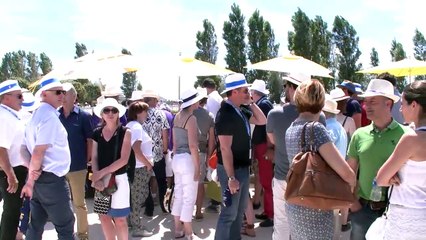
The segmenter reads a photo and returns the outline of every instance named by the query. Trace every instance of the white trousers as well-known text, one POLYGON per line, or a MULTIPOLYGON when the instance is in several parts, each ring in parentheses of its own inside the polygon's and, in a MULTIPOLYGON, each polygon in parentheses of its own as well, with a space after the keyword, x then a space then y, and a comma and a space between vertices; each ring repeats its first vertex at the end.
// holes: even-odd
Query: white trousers
POLYGON ((173 158, 172 163, 172 167, 174 174, 174 180, 175 184, 174 189, 174 200, 172 208, 172 216, 180 216, 180 220, 183 222, 192 222, 192 216, 197 196, 198 181, 194 181, 194 165, 190 154, 186 153, 182 154, 176 154, 173 158))
POLYGON ((286 181, 273 178, 272 183, 273 196, 274 210, 274 227, 272 238, 274 240, 288 240, 290 235, 289 226, 287 216, 285 209, 285 199, 284 197, 287 185, 286 181))

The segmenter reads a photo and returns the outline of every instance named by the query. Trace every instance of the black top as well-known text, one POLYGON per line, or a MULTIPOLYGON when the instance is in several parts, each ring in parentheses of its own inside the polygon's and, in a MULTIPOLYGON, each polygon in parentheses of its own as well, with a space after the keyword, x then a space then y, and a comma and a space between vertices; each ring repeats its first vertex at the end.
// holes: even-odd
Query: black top
MULTIPOLYGON (((243 167, 247 167, 251 165, 251 160, 249 155, 251 143, 249 133, 250 129, 247 129, 247 124, 249 128, 249 120, 252 115, 251 111, 243 107, 241 111, 236 108, 228 103, 224 103, 218 112, 216 117, 215 124, 215 132, 216 136, 223 135, 228 136, 232 135, 232 143, 231 148, 233 155, 233 164, 235 169, 243 167), (236 112, 240 111, 241 115, 236 112)), ((218 143, 217 151, 218 163, 223 165, 222 155, 221 153, 219 144, 218 143)))
POLYGON ((358 113, 362 113, 361 105, 360 104, 356 99, 349 98, 347 102, 346 109, 346 113, 343 114, 346 116, 351 117, 355 114, 358 113))
MULTIPOLYGON (((254 128, 252 139, 252 144, 254 145, 264 143, 268 142, 267 141, 266 136, 267 138, 266 131, 266 124, 264 125, 256 125, 254 128)), ((266 96, 263 96, 256 102, 257 106, 261 109, 264 115, 267 116, 269 112, 269 111, 273 109, 273 104, 268 100, 266 96)))
MULTIPOLYGON (((93 139, 98 145, 97 149, 98 163, 98 171, 112 164, 113 162, 121 157, 121 150, 125 134, 127 128, 120 125, 109 141, 105 140, 102 134, 102 128, 104 127, 99 127, 94 130, 93 135, 93 139)), ((126 173, 127 168, 127 164, 116 171, 115 170, 115 174, 118 175, 126 173)))

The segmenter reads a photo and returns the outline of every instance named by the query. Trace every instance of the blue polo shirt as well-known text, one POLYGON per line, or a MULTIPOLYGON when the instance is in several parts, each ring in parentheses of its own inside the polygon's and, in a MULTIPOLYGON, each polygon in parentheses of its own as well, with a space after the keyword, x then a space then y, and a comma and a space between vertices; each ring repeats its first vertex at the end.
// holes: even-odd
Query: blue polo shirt
POLYGON ((71 156, 71 161, 70 172, 83 170, 87 168, 87 139, 91 139, 93 131, 93 126, 91 122, 91 118, 90 114, 86 112, 81 108, 75 106, 73 110, 66 119, 63 113, 63 108, 58 109, 60 114, 59 118, 66 130, 68 134, 68 139, 71 156))

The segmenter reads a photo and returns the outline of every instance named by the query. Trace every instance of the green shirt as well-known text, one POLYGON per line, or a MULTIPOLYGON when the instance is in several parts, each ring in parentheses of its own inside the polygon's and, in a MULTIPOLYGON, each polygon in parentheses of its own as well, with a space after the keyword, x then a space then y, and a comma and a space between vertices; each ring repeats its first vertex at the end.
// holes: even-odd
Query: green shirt
MULTIPOLYGON (((359 185, 358 196, 365 199, 369 200, 373 180, 376 176, 378 171, 390 156, 394 150, 399 140, 404 133, 408 131, 408 128, 401 125, 393 119, 392 121, 386 128, 381 131, 376 128, 373 123, 367 126, 357 129, 354 133, 351 139, 348 150, 348 157, 353 158, 358 161, 359 169, 359 185)), ((385 195, 384 193, 381 200, 385 200, 385 195)))

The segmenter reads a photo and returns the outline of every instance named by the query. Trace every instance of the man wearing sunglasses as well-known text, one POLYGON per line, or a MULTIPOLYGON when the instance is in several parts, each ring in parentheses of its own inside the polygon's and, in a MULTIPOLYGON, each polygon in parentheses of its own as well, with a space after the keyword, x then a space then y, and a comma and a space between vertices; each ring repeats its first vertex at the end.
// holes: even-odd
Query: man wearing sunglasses
POLYGON ((20 86, 16 80, 6 80, 0 84, 0 136, 0 192, 4 199, 3 210, 0 226, 0 239, 15 239, 18 227, 20 214, 20 209, 22 205, 22 199, 20 197, 20 193, 25 181, 28 171, 25 163, 20 156, 20 148, 24 134, 24 124, 20 117, 18 112, 21 108, 21 105, 23 100, 20 86))
MULTIPOLYGON (((66 177, 70 185, 70 189, 73 197, 72 199, 77 219, 77 234, 78 240, 84 240, 88 239, 88 234, 89 228, 87 216, 87 208, 85 200, 85 187, 87 171, 87 164, 90 160, 91 154, 92 139, 91 141, 93 127, 91 123, 91 116, 81 108, 75 105, 77 98, 77 93, 74 87, 71 83, 64 83, 63 87, 66 92, 65 95, 63 105, 59 110, 59 118, 68 133, 68 143, 70 148, 71 158, 71 164, 69 173, 67 173, 66 177)), ((104 108, 104 113, 107 108, 104 108)))
POLYGON ((26 234, 26 239, 41 239, 48 217, 55 227, 58 234, 58 239, 73 240, 74 218, 70 198, 70 190, 65 178, 65 175, 69 172, 71 160, 66 130, 59 119, 59 114, 57 110, 62 105, 65 92, 61 83, 57 79, 53 78, 40 81, 39 89, 35 95, 41 97, 41 103, 38 109, 34 113, 25 130, 24 146, 21 149, 21 154, 30 161, 28 179, 22 190, 21 197, 27 197, 31 198, 30 206, 31 210, 31 217, 29 227, 26 234))

